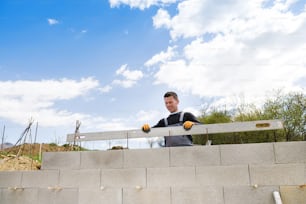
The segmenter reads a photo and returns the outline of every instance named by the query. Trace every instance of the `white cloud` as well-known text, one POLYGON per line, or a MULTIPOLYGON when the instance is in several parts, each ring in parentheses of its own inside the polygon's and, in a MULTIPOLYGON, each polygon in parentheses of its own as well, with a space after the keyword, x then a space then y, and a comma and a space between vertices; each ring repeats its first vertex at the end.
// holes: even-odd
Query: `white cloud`
POLYGON ((136 128, 129 125, 128 126, 128 121, 121 119, 110 119, 112 120, 107 120, 100 123, 96 122, 92 124, 95 124, 95 126, 90 128, 90 130, 97 129, 99 131, 106 131, 123 130, 127 130, 136 128))
POLYGON ((153 24, 155 28, 162 28, 160 27, 170 28, 171 24, 171 21, 170 16, 168 12, 169 11, 167 11, 163 9, 159 9, 157 13, 153 18, 153 24))
POLYGON ((118 75, 124 78, 125 79, 116 79, 111 83, 118 85, 119 85, 125 88, 129 88, 136 84, 139 79, 143 78, 143 73, 139 70, 129 70, 127 64, 123 64, 117 71, 116 69, 116 75, 118 75))
POLYGON ((121 79, 114 79, 111 84, 112 85, 107 85, 103 87, 99 88, 99 89, 102 93, 106 93, 111 91, 113 89, 113 85, 117 85, 122 87, 125 88, 130 88, 134 86, 139 80, 143 78, 143 74, 142 71, 138 70, 132 70, 128 69, 128 65, 126 63, 119 68, 115 71, 116 75, 121 79))
POLYGON ((174 50, 176 48, 174 47, 168 47, 167 51, 165 52, 163 51, 155 55, 149 60, 145 63, 145 66, 149 67, 157 64, 161 62, 165 62, 171 60, 175 55, 176 54, 174 50))
POLYGON ((107 85, 98 89, 103 93, 107 93, 111 91, 112 87, 113 86, 107 85))
POLYGON ((116 79, 115 81, 114 79, 112 83, 116 85, 118 85, 124 88, 130 88, 136 84, 136 81, 130 80, 120 80, 116 79))
POLYGON ((124 77, 129 80, 136 80, 134 81, 141 79, 143 77, 143 73, 142 72, 138 70, 134 70, 132 71, 127 68, 127 64, 124 65, 122 65, 117 71, 116 69, 116 74, 118 75, 122 75, 124 77))
POLYGON ((218 2, 199 0, 186 0, 178 4, 178 14, 169 20, 169 13, 163 9, 158 10, 157 14, 153 17, 154 21, 154 24, 157 28, 162 27, 170 28, 170 33, 173 39, 177 39, 179 37, 198 37, 206 33, 222 33, 241 32, 241 29, 248 30, 255 33, 260 33, 265 32, 267 28, 276 31, 286 29, 288 29, 289 23, 291 23, 293 27, 300 22, 294 22, 298 19, 290 18, 293 14, 290 12, 286 12, 286 8, 290 7, 293 1, 277 1, 272 8, 262 8, 266 0, 250 1, 231 0, 229 1, 218 2), (286 27, 281 26, 286 23, 286 27))
POLYGON ((243 94, 246 100, 254 100, 263 97, 267 91, 275 89, 298 90, 306 91, 304 86, 297 83, 306 77, 306 62, 305 58, 306 44, 305 38, 306 34, 306 9, 297 14, 289 9, 294 1, 275 1, 271 8, 263 7, 264 0, 258 1, 241 1, 235 0, 220 2, 197 0, 186 0, 178 4, 178 13, 170 19, 170 23, 160 23, 158 27, 167 27, 177 46, 182 46, 183 50, 178 56, 183 56, 179 59, 168 59, 163 61, 155 75, 156 84, 165 84, 172 88, 202 96, 227 98, 243 94), (187 44, 180 42, 181 38, 189 38, 191 42, 187 44))
POLYGON ((177 2, 179 0, 109 0, 111 7, 117 7, 121 5, 121 4, 125 4, 128 5, 132 8, 138 8, 142 10, 143 10, 150 7, 154 5, 165 5, 177 2))
POLYGON ((153 121, 155 121, 155 124, 159 119, 160 121, 161 115, 161 113, 157 111, 153 110, 147 111, 142 110, 137 113, 136 114, 136 120, 140 122, 147 123, 153 121))
POLYGON ((98 81, 91 78, 85 78, 78 81, 66 79, 56 80, 26 81, 0 81, 0 96, 2 99, 0 102, 0 116, 18 124, 24 124, 31 117, 35 120, 39 121, 40 126, 51 127, 70 124, 77 119, 82 119, 90 116, 78 113, 74 113, 64 110, 58 110, 54 108, 54 103, 61 100, 70 100, 84 95, 98 86, 98 81))
POLYGON ((48 19, 47 20, 50 26, 51 25, 55 25, 59 23, 59 21, 55 19, 50 18, 48 19))

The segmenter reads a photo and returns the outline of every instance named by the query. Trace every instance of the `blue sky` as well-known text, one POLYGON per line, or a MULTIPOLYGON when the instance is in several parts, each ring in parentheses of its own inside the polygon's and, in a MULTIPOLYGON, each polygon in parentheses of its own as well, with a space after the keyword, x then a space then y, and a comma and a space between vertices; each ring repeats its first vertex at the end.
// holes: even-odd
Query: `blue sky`
POLYGON ((229 108, 243 102, 260 104, 273 90, 294 91, 305 92, 306 70, 305 56, 306 42, 306 1, 287 0, 275 1, 259 0, 247 2, 240 0, 221 1, 197 0, 69 0, 62 1, 55 0, 1 0, 0 8, 0 128, 6 127, 6 140, 15 143, 31 117, 39 124, 38 135, 38 142, 65 141, 66 134, 73 132, 76 120, 82 121, 81 132, 133 129, 141 127, 143 123, 155 124, 158 120, 168 114, 164 106, 162 95, 169 90, 177 91, 180 97, 180 108, 198 115, 202 107, 208 104, 216 106, 226 104, 229 108))

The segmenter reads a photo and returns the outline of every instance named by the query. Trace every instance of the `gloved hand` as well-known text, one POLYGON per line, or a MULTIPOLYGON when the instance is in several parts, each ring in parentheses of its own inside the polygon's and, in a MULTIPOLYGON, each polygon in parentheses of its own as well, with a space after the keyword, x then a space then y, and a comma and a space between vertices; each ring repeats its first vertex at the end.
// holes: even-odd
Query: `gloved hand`
POLYGON ((186 130, 190 130, 194 124, 194 122, 189 121, 185 121, 183 125, 183 128, 186 130))
POLYGON ((150 132, 150 128, 151 129, 149 125, 150 124, 144 124, 142 127, 142 131, 146 132, 146 133, 150 132))

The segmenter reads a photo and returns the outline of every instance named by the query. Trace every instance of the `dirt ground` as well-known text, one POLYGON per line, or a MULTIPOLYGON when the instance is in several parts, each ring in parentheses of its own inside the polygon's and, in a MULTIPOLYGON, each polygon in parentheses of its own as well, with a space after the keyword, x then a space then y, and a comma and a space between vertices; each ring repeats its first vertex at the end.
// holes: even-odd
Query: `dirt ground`
POLYGON ((41 158, 40 153, 45 152, 71 151, 71 147, 67 145, 60 146, 50 143, 52 144, 25 144, 21 146, 17 146, 0 151, 0 171, 9 171, 32 170, 39 170, 41 166, 41 158))
POLYGON ((30 158, 26 156, 22 156, 18 157, 16 155, 12 155, 4 156, 6 155, 1 155, 0 158, 0 171, 11 171, 30 170, 39 170, 41 166, 40 162, 36 160, 30 158))

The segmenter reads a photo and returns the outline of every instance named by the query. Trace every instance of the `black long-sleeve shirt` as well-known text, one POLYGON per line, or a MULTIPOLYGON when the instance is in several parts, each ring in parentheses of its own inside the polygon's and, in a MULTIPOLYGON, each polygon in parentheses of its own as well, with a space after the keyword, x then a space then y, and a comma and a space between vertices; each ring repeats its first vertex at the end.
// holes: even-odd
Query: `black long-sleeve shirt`
MULTIPOLYGON (((181 112, 174 112, 176 113, 172 113, 166 118, 168 122, 168 125, 166 126, 170 126, 179 123, 180 121, 179 122, 181 112)), ((187 121, 191 121, 197 123, 201 123, 198 120, 192 113, 188 112, 184 112, 184 116, 182 121, 181 122, 183 123, 187 121)), ((155 126, 152 127, 166 127, 165 120, 163 117, 155 126)))
MULTIPOLYGON (((196 123, 200 123, 197 119, 192 113, 188 112, 174 112, 176 113, 172 113, 166 118, 161 119, 153 128, 156 127, 176 126, 180 126, 184 124, 183 123, 187 121, 191 121, 196 123)), ((179 146, 191 146, 192 144, 192 136, 190 135, 181 135, 179 136, 165 136, 165 145, 166 147, 179 146)))

